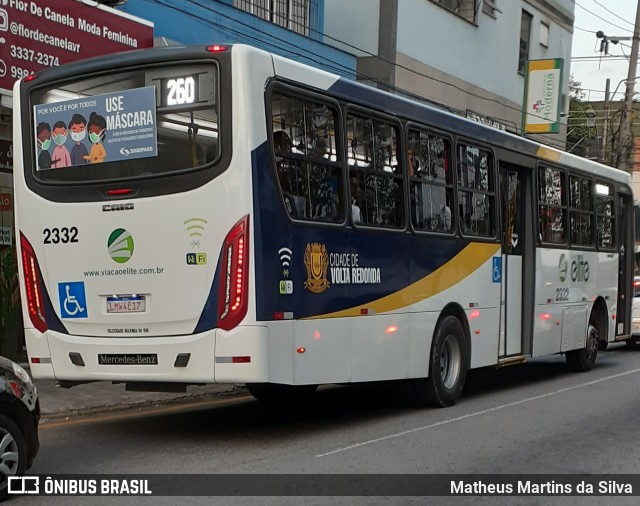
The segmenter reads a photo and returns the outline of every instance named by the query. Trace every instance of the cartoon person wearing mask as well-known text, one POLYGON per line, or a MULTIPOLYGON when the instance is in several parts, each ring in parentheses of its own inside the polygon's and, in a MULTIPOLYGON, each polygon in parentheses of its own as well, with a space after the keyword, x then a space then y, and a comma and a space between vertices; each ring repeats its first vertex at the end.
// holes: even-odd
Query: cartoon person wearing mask
POLYGON ((106 125, 106 121, 104 117, 92 111, 88 125, 89 139, 93 145, 89 154, 90 155, 83 157, 93 163, 102 163, 105 159, 107 154, 102 144, 105 137, 106 125))
POLYGON ((62 121, 58 121, 54 124, 52 133, 53 135, 53 140, 56 145, 53 152, 54 163, 52 164, 52 168, 62 168, 71 165, 71 158, 68 150, 64 145, 67 139, 67 129, 66 124, 62 121))
POLYGON ((88 163, 88 150, 82 141, 83 141, 86 136, 86 120, 83 115, 76 113, 72 117, 68 125, 69 132, 72 139, 75 143, 71 151, 70 157, 71 161, 71 165, 80 165, 88 163))
POLYGON ((38 157, 38 169, 41 170, 50 169, 53 163, 51 156, 48 150, 51 143, 51 129, 49 124, 45 122, 42 122, 37 125, 37 146, 41 151, 38 157))

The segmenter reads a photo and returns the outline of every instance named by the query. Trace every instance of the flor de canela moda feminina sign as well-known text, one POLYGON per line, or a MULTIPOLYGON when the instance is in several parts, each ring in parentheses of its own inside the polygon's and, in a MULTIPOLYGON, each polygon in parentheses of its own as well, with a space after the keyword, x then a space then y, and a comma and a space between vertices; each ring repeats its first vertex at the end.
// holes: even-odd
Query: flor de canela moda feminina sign
POLYGON ((35 153, 37 162, 37 170, 46 170, 81 165, 157 156, 157 139, 155 93, 155 88, 152 86, 34 106, 34 124, 36 139, 35 153))

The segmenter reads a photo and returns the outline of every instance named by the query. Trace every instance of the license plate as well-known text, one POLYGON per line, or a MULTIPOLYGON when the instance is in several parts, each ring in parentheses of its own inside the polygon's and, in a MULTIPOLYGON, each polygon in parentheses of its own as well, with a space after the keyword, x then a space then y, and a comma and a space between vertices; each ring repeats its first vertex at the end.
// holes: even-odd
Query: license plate
POLYGON ((157 354, 98 354, 98 365, 158 365, 158 361, 157 354))
POLYGON ((636 331, 640 332, 640 322, 633 322, 632 325, 632 329, 635 333, 636 331))
POLYGON ((119 314, 124 313, 131 313, 146 312, 146 297, 143 295, 132 295, 130 296, 111 296, 107 297, 106 305, 107 313, 111 314, 115 313, 119 314))

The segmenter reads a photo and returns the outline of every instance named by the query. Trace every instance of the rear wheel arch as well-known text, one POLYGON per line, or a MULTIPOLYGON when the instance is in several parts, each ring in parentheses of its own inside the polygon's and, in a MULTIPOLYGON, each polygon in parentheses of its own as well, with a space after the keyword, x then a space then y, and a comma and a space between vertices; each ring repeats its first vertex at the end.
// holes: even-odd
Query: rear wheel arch
POLYGON ((467 363, 465 364, 467 369, 470 367, 472 347, 470 335, 470 329, 466 313, 460 305, 455 303, 449 303, 442 311, 437 321, 432 338, 434 338, 439 327, 447 316, 453 316, 459 320, 463 328, 466 348, 466 357, 467 363))
POLYGON ((428 377, 410 379, 406 382, 409 401, 414 405, 423 406, 448 407, 456 403, 462 393, 470 360, 470 343, 468 326, 466 316, 459 305, 451 304, 444 309, 437 320, 428 356, 428 377))
POLYGON ((599 342, 608 342, 609 327, 608 323, 609 319, 607 306, 604 298, 600 296, 594 301, 589 318, 589 323, 594 325, 598 330, 598 338, 599 342))

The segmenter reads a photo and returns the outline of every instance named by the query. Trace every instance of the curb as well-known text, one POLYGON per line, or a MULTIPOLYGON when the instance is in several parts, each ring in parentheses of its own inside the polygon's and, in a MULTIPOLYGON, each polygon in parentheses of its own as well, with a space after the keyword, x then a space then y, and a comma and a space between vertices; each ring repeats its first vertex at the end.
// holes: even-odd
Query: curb
POLYGON ((208 392, 185 394, 179 397, 164 399, 156 399, 110 403, 98 406, 92 406, 73 408, 57 411, 42 411, 40 423, 45 423, 84 417, 100 414, 104 414, 122 412, 128 410, 136 409, 140 412, 149 411, 153 408, 165 407, 171 405, 176 405, 193 403, 207 400, 212 401, 218 399, 228 399, 250 395, 245 387, 236 385, 230 390, 218 392, 208 392))

